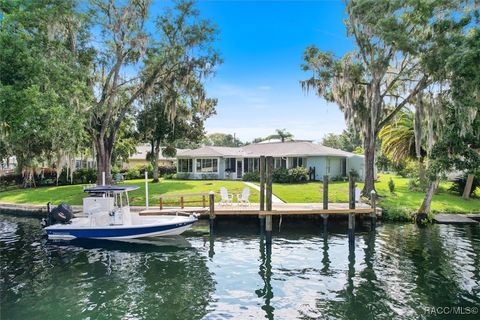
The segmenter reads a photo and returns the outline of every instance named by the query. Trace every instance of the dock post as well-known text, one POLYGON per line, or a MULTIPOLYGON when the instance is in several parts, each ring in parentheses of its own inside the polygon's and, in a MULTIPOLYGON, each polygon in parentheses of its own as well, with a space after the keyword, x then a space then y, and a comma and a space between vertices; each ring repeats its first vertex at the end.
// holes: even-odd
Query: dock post
POLYGON ((146 209, 149 210, 149 198, 148 181, 148 172, 146 169, 144 174, 145 176, 145 199, 146 209))
MULTIPOLYGON (((266 211, 272 212, 272 189, 273 175, 272 177, 273 171, 273 160, 274 160, 272 156, 268 156, 266 159, 266 211)), ((267 245, 272 243, 272 216, 267 214, 266 219, 266 243, 267 245)))
POLYGON ((324 175, 323 178, 323 209, 326 210, 328 209, 328 187, 329 179, 328 175, 324 175))
POLYGON ((210 191, 209 194, 209 212, 210 230, 210 234, 213 235, 214 233, 215 214, 215 208, 214 210, 215 200, 215 196, 213 191, 210 191))
POLYGON ((371 230, 375 230, 376 226, 376 218, 377 220, 376 211, 376 193, 373 189, 371 192, 371 207, 373 210, 373 212, 371 214, 371 230))
MULTIPOLYGON (((349 243, 352 244, 354 243, 355 235, 355 212, 350 212, 348 216, 348 231, 349 243)), ((352 174, 350 174, 349 177, 349 209, 355 209, 355 180, 352 174)))
MULTIPOLYGON (((259 210, 264 212, 265 208, 265 156, 260 156, 259 164, 260 168, 259 167, 260 177, 260 206, 259 210)), ((263 234, 265 230, 265 216, 261 215, 259 217, 260 233, 263 234)))
POLYGON ((321 215, 323 222, 323 232, 326 233, 327 231, 328 225, 328 221, 329 215, 327 214, 321 214, 321 215))

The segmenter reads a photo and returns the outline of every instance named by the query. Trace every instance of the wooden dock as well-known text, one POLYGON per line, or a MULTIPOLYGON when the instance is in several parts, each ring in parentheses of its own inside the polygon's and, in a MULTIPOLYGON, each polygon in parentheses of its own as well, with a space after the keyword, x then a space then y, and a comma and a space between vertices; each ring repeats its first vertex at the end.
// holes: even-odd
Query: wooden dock
MULTIPOLYGON (((322 203, 294 203, 272 204, 272 211, 260 211, 258 203, 253 203, 248 206, 235 204, 229 205, 220 205, 216 202, 214 211, 216 216, 253 216, 280 215, 319 215, 317 214, 342 215, 348 214, 354 211, 357 215, 370 214, 374 211, 369 204, 356 203, 356 209, 349 209, 349 203, 328 203, 328 209, 323 209, 322 203)), ((200 214, 201 217, 209 217, 209 208, 199 206, 197 207, 163 207, 140 211, 139 215, 174 215, 178 212, 193 213, 200 214)), ((377 207, 376 212, 377 217, 381 217, 381 209, 377 207)))
POLYGON ((272 244, 272 216, 280 216, 321 215, 323 222, 324 231, 326 233, 329 215, 342 215, 348 217, 348 235, 349 243, 354 244, 355 222, 357 216, 367 215, 370 221, 371 230, 375 230, 376 226, 377 216, 381 214, 381 210, 377 210, 376 203, 376 195, 374 191, 368 195, 370 199, 370 204, 356 203, 356 191, 355 176, 351 173, 349 174, 348 203, 328 203, 328 176, 323 176, 323 203, 272 203, 273 192, 272 194, 274 161, 273 156, 261 156, 259 161, 260 181, 260 204, 231 204, 231 200, 226 203, 215 203, 215 194, 212 190, 208 193, 165 195, 159 196, 159 208, 143 210, 138 214, 142 215, 187 214, 196 213, 204 216, 208 216, 210 228, 210 234, 214 235, 216 216, 258 216, 262 238, 264 234, 267 246, 272 244), (174 207, 166 207, 166 198, 170 198, 170 203, 179 203, 174 207), (184 205, 187 204, 201 203, 202 207, 189 207, 184 205), (174 198, 180 199, 178 202, 174 198))
POLYGON ((433 219, 436 223, 443 224, 478 224, 479 222, 466 215, 460 214, 436 214, 433 218, 433 219))

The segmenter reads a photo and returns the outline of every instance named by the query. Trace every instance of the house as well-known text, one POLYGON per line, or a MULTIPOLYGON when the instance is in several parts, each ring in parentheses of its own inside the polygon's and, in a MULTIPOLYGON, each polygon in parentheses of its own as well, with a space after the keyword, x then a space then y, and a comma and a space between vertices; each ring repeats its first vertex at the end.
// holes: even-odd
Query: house
POLYGON ((364 166, 364 156, 351 153, 328 147, 308 141, 293 141, 289 142, 281 142, 252 144, 241 147, 221 147, 207 146, 196 149, 177 151, 177 177, 187 179, 241 179, 244 173, 259 170, 259 156, 274 156, 274 168, 291 168, 302 166, 312 171, 315 180, 322 180, 324 175, 335 177, 344 177, 352 169, 359 173, 359 180, 364 180, 365 173, 364 166))
MULTIPOLYGON (((125 169, 138 167, 143 166, 150 164, 150 161, 147 160, 147 153, 151 152, 151 144, 141 144, 136 147, 136 152, 129 156, 128 161, 123 163, 122 167, 125 169)), ((164 157, 160 151, 158 163, 158 167, 159 166, 173 167, 175 162, 175 158, 164 157)))

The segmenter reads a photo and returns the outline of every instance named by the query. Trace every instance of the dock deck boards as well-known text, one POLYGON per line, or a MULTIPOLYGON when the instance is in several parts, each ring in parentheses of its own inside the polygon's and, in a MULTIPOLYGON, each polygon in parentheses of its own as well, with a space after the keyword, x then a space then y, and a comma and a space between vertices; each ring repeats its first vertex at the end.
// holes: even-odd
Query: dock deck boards
POLYGON ((459 214, 436 214, 433 219, 436 223, 443 224, 478 224, 479 222, 473 219, 472 219, 465 215, 459 214))
MULTIPOLYGON (((324 212, 322 203, 275 203, 272 207, 273 214, 289 214, 296 215, 300 214, 304 215, 315 214, 343 214, 348 213, 348 203, 329 203, 329 209, 332 212, 324 212), (340 210, 337 212, 334 210, 340 210)), ((215 216, 230 216, 253 215, 260 215, 259 204, 253 204, 248 206, 235 204, 231 205, 215 205, 215 216)), ((139 215, 151 215, 176 214, 179 210, 188 213, 199 213, 203 216, 208 216, 209 212, 208 208, 198 207, 187 207, 183 208, 177 207, 164 207, 163 209, 155 208, 141 211, 139 215)), ((364 212, 357 212, 357 214, 369 214, 371 209, 370 205, 361 203, 356 203, 356 209, 365 209, 364 212)), ((381 215, 381 209, 377 207, 377 215, 381 215)))

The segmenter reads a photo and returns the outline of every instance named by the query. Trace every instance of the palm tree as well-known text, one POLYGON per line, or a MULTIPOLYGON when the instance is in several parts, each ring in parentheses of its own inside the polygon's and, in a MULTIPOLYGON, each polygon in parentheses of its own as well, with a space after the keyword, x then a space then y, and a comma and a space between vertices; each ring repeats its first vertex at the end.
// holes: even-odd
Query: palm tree
POLYGON ((270 135, 269 136, 265 138, 265 140, 274 139, 280 139, 282 143, 286 141, 291 141, 294 135, 289 132, 287 132, 285 128, 283 129, 276 129, 276 134, 270 135))
POLYGON ((383 127, 379 132, 379 136, 382 140, 381 149, 383 154, 389 157, 393 162, 398 164, 404 160, 416 157, 415 148, 414 116, 413 111, 406 111, 398 114, 395 121, 383 127))
MULTIPOLYGON (((417 149, 418 138, 419 134, 415 135, 415 113, 408 109, 401 112, 395 117, 395 121, 385 126, 380 130, 379 135, 382 141, 381 148, 383 154, 390 158, 393 162, 398 164, 404 160, 411 159, 418 159, 419 165, 419 171, 420 181, 424 182, 425 177, 424 162, 426 151, 421 143, 420 144, 418 150, 417 149)), ((417 127, 417 132, 420 131, 417 127)), ((420 122, 419 127, 422 126, 420 122)))

